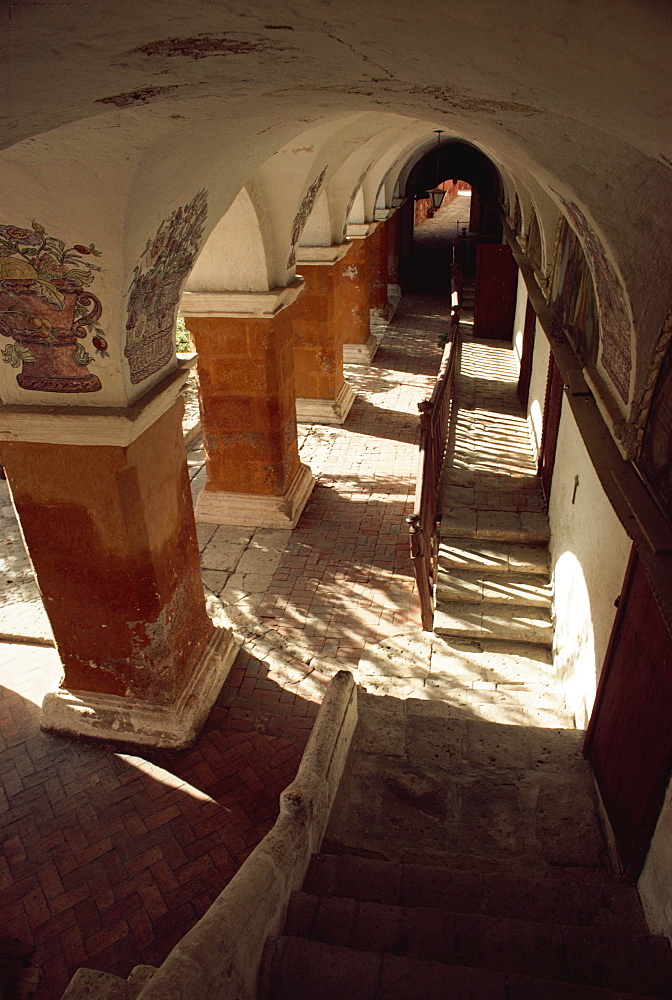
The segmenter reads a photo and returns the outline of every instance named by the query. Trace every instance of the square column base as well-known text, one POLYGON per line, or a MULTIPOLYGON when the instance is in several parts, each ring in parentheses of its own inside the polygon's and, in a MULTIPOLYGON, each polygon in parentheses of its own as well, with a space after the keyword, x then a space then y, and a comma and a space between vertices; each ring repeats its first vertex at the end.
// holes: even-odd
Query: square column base
POLYGON ((160 705, 134 698, 63 689, 47 693, 43 701, 42 730, 68 736, 81 736, 108 741, 116 741, 160 748, 183 749, 193 744, 211 709, 227 676, 239 649, 228 629, 215 627, 186 686, 172 705, 160 705))
POLYGON ((343 364, 353 364, 370 365, 377 351, 379 344, 379 340, 370 334, 366 344, 343 344, 343 364))
POLYGON ((370 310, 370 315, 372 323, 383 323, 387 324, 393 315, 394 309, 393 304, 388 301, 385 305, 375 307, 370 310))
POLYGON ((352 387, 345 381, 335 399, 317 399, 300 397, 296 399, 297 422, 302 423, 309 423, 339 425, 343 424, 350 410, 355 398, 355 394, 352 387))
POLYGON ((294 528, 305 506, 315 484, 315 478, 308 466, 302 463, 284 495, 280 496, 273 496, 202 490, 198 498, 195 509, 195 518, 197 522, 224 525, 275 528, 294 528))

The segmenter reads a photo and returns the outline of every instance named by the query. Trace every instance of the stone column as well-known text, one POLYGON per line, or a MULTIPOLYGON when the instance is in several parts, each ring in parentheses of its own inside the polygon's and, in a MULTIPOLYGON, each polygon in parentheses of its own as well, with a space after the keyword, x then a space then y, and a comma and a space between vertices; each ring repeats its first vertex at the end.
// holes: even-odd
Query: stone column
POLYGON ((362 226, 348 226, 348 235, 352 229, 354 234, 348 251, 341 262, 342 297, 343 311, 343 361, 347 364, 370 364, 377 350, 378 342, 371 334, 370 312, 371 292, 370 288, 371 274, 368 245, 365 237, 368 233, 370 226, 366 224, 362 226))
POLYGON ((297 266, 304 281, 304 290, 292 309, 292 322, 296 391, 296 411, 299 422, 331 424, 343 424, 354 401, 354 392, 343 376, 343 329, 342 277, 339 262, 349 248, 348 244, 327 247, 299 247, 297 253, 297 266))
POLYGON ((377 222, 375 228, 367 238, 369 248, 371 277, 370 282, 370 305, 372 321, 387 324, 394 309, 388 299, 388 251, 387 222, 382 220, 377 222))
POLYGON ((291 286, 266 292, 185 292, 180 307, 199 355, 198 370, 207 482, 196 503, 196 521, 218 524, 294 528, 315 483, 310 469, 299 461, 296 419, 294 368, 290 307, 301 290, 302 282, 297 279, 291 286))
POLYGON ((0 410, 0 454, 65 672, 59 690, 44 697, 43 728, 54 732, 172 748, 189 746, 205 721, 237 651, 228 630, 214 627, 206 613, 181 423, 184 407, 180 392, 187 372, 175 370, 138 402, 125 409, 103 410, 62 407, 55 413, 30 406, 0 410))
POLYGON ((388 298, 395 306, 401 296, 401 290, 399 282, 399 255, 400 223, 401 215, 399 209, 389 209, 386 223, 387 231, 387 261, 388 287, 387 292, 388 298))

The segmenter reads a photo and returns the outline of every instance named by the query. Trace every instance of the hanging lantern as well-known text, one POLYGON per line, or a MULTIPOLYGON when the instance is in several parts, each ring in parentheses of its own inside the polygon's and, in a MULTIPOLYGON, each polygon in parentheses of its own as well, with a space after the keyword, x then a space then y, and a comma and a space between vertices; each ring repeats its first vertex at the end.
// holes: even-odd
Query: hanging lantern
POLYGON ((432 207, 435 212, 438 211, 442 204, 446 193, 442 188, 436 187, 427 191, 431 200, 432 207))

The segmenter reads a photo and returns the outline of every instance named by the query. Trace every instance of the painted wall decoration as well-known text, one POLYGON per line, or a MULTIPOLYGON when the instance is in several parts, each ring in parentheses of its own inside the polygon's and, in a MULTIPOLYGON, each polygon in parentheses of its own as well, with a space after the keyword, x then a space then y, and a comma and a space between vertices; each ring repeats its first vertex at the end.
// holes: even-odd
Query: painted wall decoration
POLYGON ((175 349, 174 338, 175 314, 183 284, 191 269, 199 249, 207 213, 207 191, 199 191, 188 205, 179 208, 161 223, 154 237, 149 239, 134 270, 134 277, 129 292, 126 329, 127 335, 124 353, 129 362, 131 383, 137 384, 161 369, 173 359, 175 349))
POLYGON ((563 218, 558 231, 551 284, 551 306, 557 318, 567 332, 583 364, 587 366, 595 366, 599 344, 599 323, 595 299, 592 276, 578 237, 563 218))
POLYGON ((659 372, 645 428, 638 465, 672 521, 672 348, 668 346, 667 352, 659 372))
POLYGON ((526 246, 526 255, 531 265, 535 271, 542 271, 543 257, 541 234, 535 209, 533 207, 531 210, 526 246))
POLYGON ((601 335, 601 363, 623 400, 628 401, 631 364, 631 324, 625 296, 619 279, 598 236, 593 231, 580 208, 573 202, 558 195, 569 219, 582 244, 592 272, 596 296, 599 308, 601 335))
POLYGON ((666 318, 653 351, 643 391, 633 410, 630 422, 618 424, 615 429, 620 440, 626 449, 628 458, 637 460, 639 456, 655 390, 658 383, 659 374, 664 360, 672 343, 672 308, 666 318))
POLYGON ((309 217, 325 176, 327 168, 326 165, 319 175, 313 182, 308 189, 302 201, 293 223, 291 237, 291 246, 286 265, 288 270, 296 264, 296 248, 302 232, 309 217))
POLYGON ((39 223, 33 221, 31 230, 12 225, 0 225, 0 334, 12 341, 0 351, 1 360, 14 368, 21 368, 16 381, 24 390, 69 393, 94 392, 102 388, 99 378, 87 369, 94 360, 82 342, 90 335, 93 348, 100 357, 107 357, 107 343, 99 323, 102 313, 100 301, 88 288, 101 268, 86 258, 102 256, 93 244, 67 247, 64 241, 49 235, 39 223))
POLYGON ((514 202, 512 208, 512 213, 509 220, 511 227, 516 235, 520 235, 522 227, 522 216, 519 198, 517 192, 514 198, 514 202))

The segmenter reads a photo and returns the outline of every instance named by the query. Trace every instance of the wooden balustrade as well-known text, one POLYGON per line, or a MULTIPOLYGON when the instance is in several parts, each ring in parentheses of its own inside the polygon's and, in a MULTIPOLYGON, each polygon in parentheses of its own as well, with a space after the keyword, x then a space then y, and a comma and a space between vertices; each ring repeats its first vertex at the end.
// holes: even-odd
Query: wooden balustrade
POLYGON ((422 628, 428 631, 433 629, 434 591, 438 565, 439 529, 437 514, 438 494, 451 413, 456 360, 459 348, 459 308, 451 316, 450 338, 445 346, 437 380, 430 399, 418 404, 420 415, 419 466, 413 514, 406 519, 409 526, 411 556, 421 604, 422 628))

